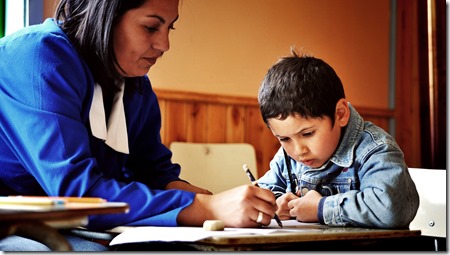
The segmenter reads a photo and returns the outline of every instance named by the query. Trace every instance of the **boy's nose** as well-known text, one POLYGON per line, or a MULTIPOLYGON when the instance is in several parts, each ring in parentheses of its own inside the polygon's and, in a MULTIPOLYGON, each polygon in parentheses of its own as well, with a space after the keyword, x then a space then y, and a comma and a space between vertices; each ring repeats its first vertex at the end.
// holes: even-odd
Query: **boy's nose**
POLYGON ((294 153, 296 153, 294 154, 300 157, 303 156, 308 153, 308 149, 307 146, 306 146, 302 144, 298 143, 299 144, 296 144, 294 153))

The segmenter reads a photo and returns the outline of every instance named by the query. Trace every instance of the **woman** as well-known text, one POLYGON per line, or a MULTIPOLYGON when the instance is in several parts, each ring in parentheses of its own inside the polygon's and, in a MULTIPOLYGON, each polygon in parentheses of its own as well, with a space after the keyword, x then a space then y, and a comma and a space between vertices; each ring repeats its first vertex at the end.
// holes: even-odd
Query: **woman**
MULTIPOLYGON (((200 226, 206 219, 221 219, 229 227, 252 227, 269 224, 275 213, 276 207, 274 196, 270 191, 247 185, 214 195, 179 178, 180 166, 171 162, 171 153, 161 142, 160 136, 161 118, 157 99, 147 76, 148 71, 169 48, 169 33, 178 17, 178 0, 61 0, 56 9, 55 18, 46 20, 43 24, 32 26, 0 40, 0 103, 0 166, 0 195, 32 195, 101 197, 109 201, 120 201, 129 203, 130 213, 92 216, 87 227, 91 229, 107 229, 121 225, 155 225, 172 226, 183 225, 200 226), (262 221, 258 216, 261 211, 263 216, 262 221)), ((83 245, 72 242, 75 250, 83 250, 83 245)))

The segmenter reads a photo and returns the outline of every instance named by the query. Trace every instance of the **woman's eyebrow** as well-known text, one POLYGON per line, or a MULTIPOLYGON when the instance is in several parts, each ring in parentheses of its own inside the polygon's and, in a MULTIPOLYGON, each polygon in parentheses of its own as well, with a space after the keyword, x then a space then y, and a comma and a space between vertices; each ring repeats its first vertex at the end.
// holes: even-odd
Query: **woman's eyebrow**
MULTIPOLYGON (((162 24, 165 24, 166 22, 166 20, 162 17, 159 15, 154 14, 150 14, 146 16, 149 17, 150 17, 158 19, 162 24)), ((176 17, 171 23, 172 24, 176 21, 178 20, 179 16, 178 14, 176 17)))

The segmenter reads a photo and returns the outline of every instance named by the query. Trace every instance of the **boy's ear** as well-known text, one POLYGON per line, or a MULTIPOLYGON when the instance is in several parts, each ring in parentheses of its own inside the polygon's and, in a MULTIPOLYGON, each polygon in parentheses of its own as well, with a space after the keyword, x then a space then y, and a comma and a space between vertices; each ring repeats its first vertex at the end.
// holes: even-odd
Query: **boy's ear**
POLYGON ((347 100, 344 98, 343 98, 339 100, 336 105, 336 116, 335 120, 337 124, 341 127, 343 127, 347 125, 350 117, 350 111, 347 100))

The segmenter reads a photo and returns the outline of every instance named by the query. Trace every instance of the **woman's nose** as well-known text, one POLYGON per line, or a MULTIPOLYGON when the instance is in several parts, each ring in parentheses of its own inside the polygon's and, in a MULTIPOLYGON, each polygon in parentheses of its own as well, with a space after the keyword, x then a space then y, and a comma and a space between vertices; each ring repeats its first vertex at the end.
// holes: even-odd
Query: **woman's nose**
POLYGON ((153 48, 158 50, 162 52, 165 52, 169 50, 170 46, 169 38, 169 34, 168 32, 164 32, 159 34, 156 39, 153 43, 153 48))

